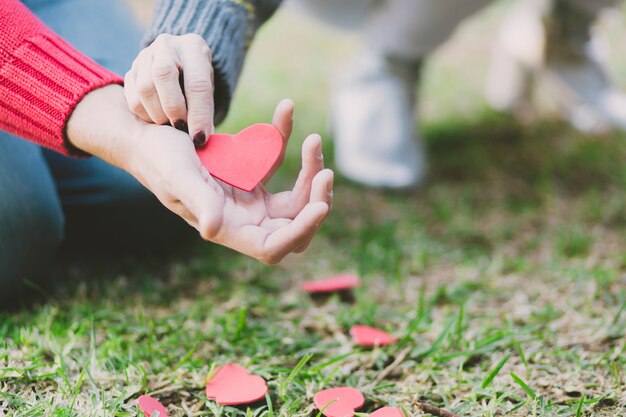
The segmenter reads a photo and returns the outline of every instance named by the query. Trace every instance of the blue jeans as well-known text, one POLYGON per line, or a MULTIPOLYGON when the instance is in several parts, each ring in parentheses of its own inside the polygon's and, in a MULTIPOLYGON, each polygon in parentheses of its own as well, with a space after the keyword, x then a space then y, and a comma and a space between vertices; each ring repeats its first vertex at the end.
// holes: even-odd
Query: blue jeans
MULTIPOLYGON (((115 249, 128 250, 159 246, 163 248, 174 245, 173 240, 190 236, 193 232, 183 221, 162 206, 155 197, 126 172, 110 165, 97 158, 75 159, 45 149, 4 132, 0 132, 0 299, 14 296, 23 280, 40 281, 44 279, 58 249, 62 242, 72 242, 79 246, 98 250, 115 249)), ((139 49, 141 33, 132 18, 132 12, 117 0, 25 0, 25 4, 44 22, 78 49, 105 67, 119 74, 124 74, 130 66, 139 49)))

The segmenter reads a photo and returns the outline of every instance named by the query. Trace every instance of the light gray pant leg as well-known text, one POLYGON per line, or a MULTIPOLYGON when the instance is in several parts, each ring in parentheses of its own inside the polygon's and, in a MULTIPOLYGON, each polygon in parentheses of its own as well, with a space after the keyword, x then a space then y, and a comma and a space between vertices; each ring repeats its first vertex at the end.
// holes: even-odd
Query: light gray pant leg
POLYGON ((490 0, 386 0, 378 3, 371 11, 365 25, 367 43, 391 55, 411 60, 416 60, 430 53, 447 39, 462 20, 477 11, 490 2, 490 0))
POLYGON ((490 0, 290 0, 289 4, 321 19, 325 22, 344 28, 358 28, 365 33, 367 44, 392 55, 411 60, 416 60, 429 53, 447 39, 455 29, 458 23, 490 2, 490 0))
POLYGON ((316 17, 325 23, 331 24, 342 29, 360 29, 373 4, 381 0, 286 0, 286 6, 291 7, 306 14, 316 17))

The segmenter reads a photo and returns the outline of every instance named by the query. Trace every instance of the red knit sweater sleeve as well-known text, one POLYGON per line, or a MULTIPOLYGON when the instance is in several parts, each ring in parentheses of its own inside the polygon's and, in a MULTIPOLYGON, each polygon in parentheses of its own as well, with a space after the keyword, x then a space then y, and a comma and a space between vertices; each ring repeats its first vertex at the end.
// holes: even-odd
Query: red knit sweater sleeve
POLYGON ((121 78, 105 69, 83 55, 50 30, 39 20, 18 0, 0 0, 0 129, 4 130, 59 152, 67 154, 73 152, 65 139, 65 124, 76 105, 89 92, 104 85, 121 82, 121 78))

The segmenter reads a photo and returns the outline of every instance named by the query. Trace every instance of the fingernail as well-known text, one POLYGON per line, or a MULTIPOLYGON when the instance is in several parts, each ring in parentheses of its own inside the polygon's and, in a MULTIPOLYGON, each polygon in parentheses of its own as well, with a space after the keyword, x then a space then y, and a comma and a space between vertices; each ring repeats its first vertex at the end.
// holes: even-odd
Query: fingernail
POLYGON ((174 126, 177 130, 182 131, 186 133, 188 133, 188 127, 187 123, 183 120, 176 120, 174 124, 174 126))
POLYGON ((193 137, 193 142, 196 147, 200 147, 204 145, 205 144, 207 139, 206 134, 202 131, 198 131, 193 137))

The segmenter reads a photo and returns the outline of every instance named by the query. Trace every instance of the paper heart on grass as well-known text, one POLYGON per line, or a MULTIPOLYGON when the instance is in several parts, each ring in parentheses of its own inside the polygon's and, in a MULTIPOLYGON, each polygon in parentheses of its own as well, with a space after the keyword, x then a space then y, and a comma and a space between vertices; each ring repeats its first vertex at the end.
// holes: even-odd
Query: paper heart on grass
POLYGON ((394 407, 383 407, 370 414, 369 417, 405 417, 403 412, 399 409, 394 407))
POLYGON ((158 417, 168 417, 167 412, 164 406, 157 400, 152 397, 145 395, 143 395, 138 398, 138 403, 140 408, 144 413, 146 417, 152 417, 153 413, 158 412, 158 417))
POLYGON ((359 277, 351 274, 341 274, 339 275, 331 276, 324 279, 313 281, 304 282, 301 286, 304 291, 311 293, 321 293, 343 291, 360 286, 360 281, 359 277))
POLYGON ((220 367, 216 374, 206 383, 206 396, 210 399, 214 399, 219 405, 234 405, 245 404, 255 402, 261 399, 266 395, 268 388, 264 379, 259 376, 249 374, 246 369, 238 365, 231 364, 220 367))
POLYGON ((203 148, 196 151, 202 163, 212 176, 234 187, 247 191, 252 191, 267 175, 278 161, 283 149, 283 140, 282 135, 276 127, 270 124, 254 124, 234 135, 224 134, 216 134, 210 135, 207 145, 203 148))
POLYGON ((356 325, 351 327, 350 331, 353 341, 357 344, 364 346, 382 346, 391 344, 396 342, 397 339, 393 336, 383 331, 370 326, 360 325, 356 325))
POLYGON ((355 410, 360 409, 363 405, 365 400, 363 395, 359 391, 354 388, 348 387, 338 387, 319 391, 314 396, 314 402, 316 406, 327 417, 353 417, 355 410))

